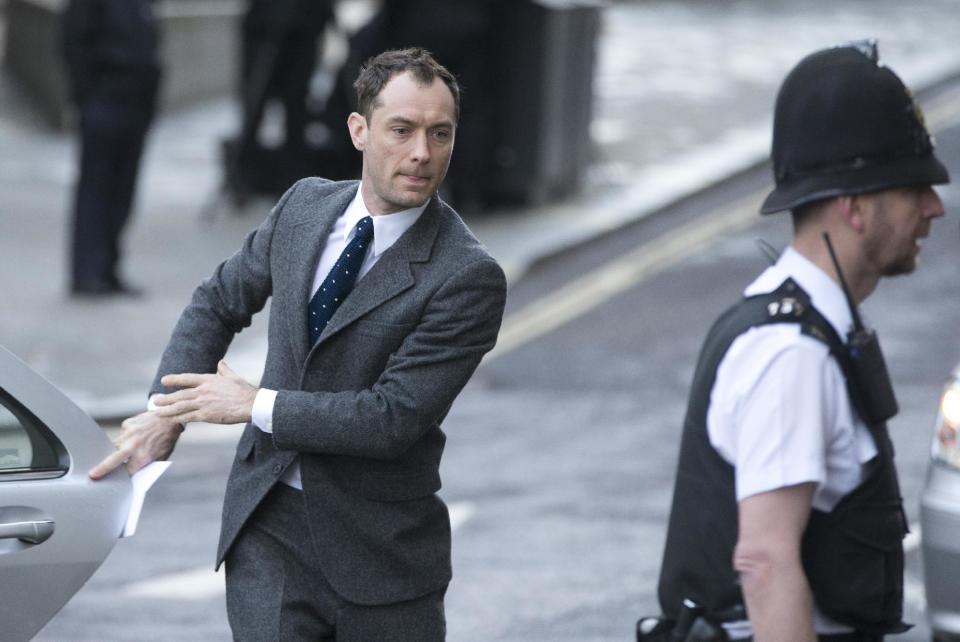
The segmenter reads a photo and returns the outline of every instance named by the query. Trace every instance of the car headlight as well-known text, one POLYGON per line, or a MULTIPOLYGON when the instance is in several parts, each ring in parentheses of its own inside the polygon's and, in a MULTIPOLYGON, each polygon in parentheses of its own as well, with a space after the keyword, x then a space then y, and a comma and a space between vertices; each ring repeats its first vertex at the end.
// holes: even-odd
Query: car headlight
POLYGON ((953 467, 960 469, 960 440, 958 440, 958 430, 960 430, 960 380, 955 376, 947 384, 941 397, 939 409, 932 446, 932 455, 935 460, 941 461, 953 467))

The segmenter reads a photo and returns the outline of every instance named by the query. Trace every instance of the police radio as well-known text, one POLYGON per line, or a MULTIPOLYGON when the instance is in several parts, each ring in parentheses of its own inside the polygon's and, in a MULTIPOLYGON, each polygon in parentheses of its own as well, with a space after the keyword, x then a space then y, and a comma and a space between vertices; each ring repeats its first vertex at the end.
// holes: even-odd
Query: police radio
POLYGON ((853 320, 853 329, 848 333, 846 342, 837 356, 842 359, 851 394, 857 407, 864 415, 863 420, 872 425, 886 421, 897 414, 898 406, 878 339, 874 330, 865 328, 847 286, 828 234, 824 231, 823 236, 853 320))

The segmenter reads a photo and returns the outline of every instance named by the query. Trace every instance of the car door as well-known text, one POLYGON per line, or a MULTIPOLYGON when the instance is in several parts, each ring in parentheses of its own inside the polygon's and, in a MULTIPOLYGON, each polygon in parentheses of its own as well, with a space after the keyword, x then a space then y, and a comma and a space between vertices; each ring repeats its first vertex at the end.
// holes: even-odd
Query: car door
POLYGON ((10 352, 0 347, 0 638, 11 641, 28 640, 46 624, 99 567, 117 541, 124 525, 131 497, 131 481, 124 468, 95 483, 86 472, 114 448, 100 427, 69 399, 10 352))

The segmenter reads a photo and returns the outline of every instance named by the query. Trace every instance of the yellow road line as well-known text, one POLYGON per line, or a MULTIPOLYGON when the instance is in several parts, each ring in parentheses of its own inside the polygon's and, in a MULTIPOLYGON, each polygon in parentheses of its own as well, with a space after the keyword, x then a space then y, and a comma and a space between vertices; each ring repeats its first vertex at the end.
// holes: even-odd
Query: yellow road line
POLYGON ((488 362, 585 314, 646 278, 665 270, 687 257, 722 233, 739 229, 759 220, 758 209, 761 192, 756 192, 732 204, 715 215, 698 219, 637 247, 628 253, 580 277, 505 318, 500 332, 497 346, 485 357, 488 362))

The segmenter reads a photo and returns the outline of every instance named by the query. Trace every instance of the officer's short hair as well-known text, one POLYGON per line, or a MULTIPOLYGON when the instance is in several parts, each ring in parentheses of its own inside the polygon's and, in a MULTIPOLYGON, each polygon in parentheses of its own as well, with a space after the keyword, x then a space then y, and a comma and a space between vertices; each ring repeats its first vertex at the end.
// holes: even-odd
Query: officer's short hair
POLYGON ((357 111, 369 120, 373 111, 378 105, 377 98, 390 79, 401 73, 410 72, 419 84, 430 85, 438 77, 445 83, 454 98, 455 110, 455 121, 459 121, 460 109, 460 90, 457 80, 449 70, 435 60, 430 52, 420 47, 390 50, 370 58, 362 67, 354 85, 357 96, 357 111))
POLYGON ((795 207, 790 210, 794 230, 797 231, 808 225, 812 224, 820 220, 828 203, 831 199, 823 199, 801 204, 795 207))

